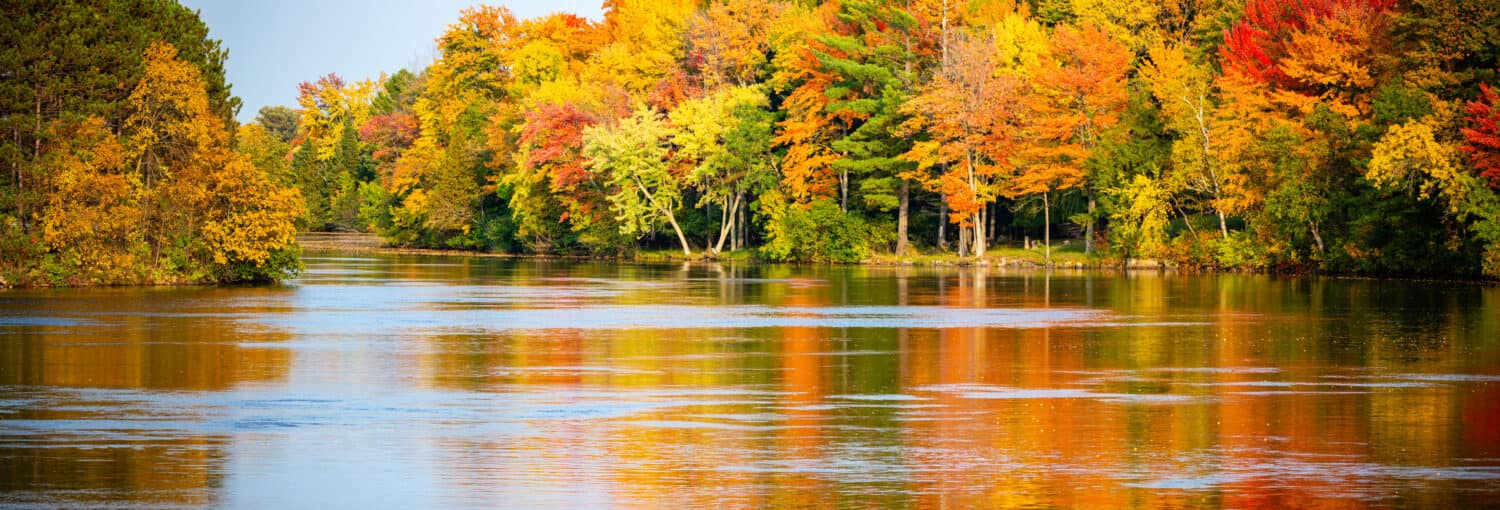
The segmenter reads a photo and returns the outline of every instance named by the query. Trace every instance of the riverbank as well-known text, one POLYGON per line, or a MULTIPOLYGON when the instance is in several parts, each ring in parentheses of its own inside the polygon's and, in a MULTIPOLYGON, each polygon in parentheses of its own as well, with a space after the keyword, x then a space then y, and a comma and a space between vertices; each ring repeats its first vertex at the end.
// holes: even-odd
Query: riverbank
MULTIPOLYGON (((497 258, 573 260, 620 260, 642 262, 669 262, 704 261, 756 263, 765 261, 759 258, 756 250, 742 250, 725 252, 711 259, 702 251, 686 257, 678 250, 657 250, 641 251, 630 257, 607 257, 572 255, 541 255, 498 253, 467 250, 392 247, 384 245, 382 239, 373 234, 351 233, 305 233, 298 236, 299 242, 305 251, 326 251, 440 255, 497 258)), ((868 258, 858 264, 876 266, 981 266, 1026 269, 1040 269, 1049 267, 1043 248, 1026 249, 1019 246, 1011 247, 992 247, 983 258, 961 257, 951 253, 909 255, 900 257, 889 254, 879 254, 868 258)), ((1064 242, 1053 246, 1050 267, 1058 269, 1099 270, 1121 269, 1117 262, 1094 259, 1084 254, 1082 244, 1077 242, 1064 242)), ((1153 270, 1172 269, 1169 265, 1151 260, 1132 260, 1126 269, 1153 270)))
MULTIPOLYGON (((1093 257, 1084 254, 1082 245, 1076 241, 1064 241, 1053 246, 1050 267, 1042 248, 1025 249, 1019 246, 1005 246, 991 247, 984 258, 959 257, 952 253, 911 255, 899 257, 889 254, 878 254, 856 264, 874 267, 984 267, 1023 270, 1053 269, 1087 271, 1166 271, 1199 274, 1213 273, 1246 274, 1276 274, 1288 276, 1314 276, 1345 279, 1489 283, 1494 282, 1482 278, 1426 275, 1371 275, 1284 271, 1265 269, 1182 268, 1173 263, 1147 259, 1132 259, 1122 266, 1118 260, 1093 257)), ((654 263, 706 262, 758 264, 770 262, 760 258, 757 250, 740 250, 721 253, 718 257, 710 258, 700 251, 687 258, 678 250, 643 250, 630 257, 605 257, 601 256, 516 254, 444 249, 389 247, 378 235, 359 233, 303 233, 298 236, 299 243, 306 252, 370 253, 449 256, 533 260, 616 261, 654 263)))

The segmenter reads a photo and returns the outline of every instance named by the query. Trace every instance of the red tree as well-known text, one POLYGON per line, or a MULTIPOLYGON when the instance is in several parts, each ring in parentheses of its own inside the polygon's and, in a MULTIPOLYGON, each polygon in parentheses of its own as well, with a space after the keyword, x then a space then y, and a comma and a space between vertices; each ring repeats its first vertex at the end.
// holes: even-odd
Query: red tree
POLYGON ((1278 61, 1286 55, 1288 41, 1294 33, 1305 30, 1314 20, 1332 16, 1343 10, 1371 10, 1377 12, 1387 12, 1394 4, 1394 0, 1250 0, 1246 6, 1244 18, 1225 32, 1225 43, 1220 49, 1224 68, 1237 70, 1259 81, 1285 86, 1294 85, 1278 65, 1278 61))
POLYGON ((1500 190, 1500 129, 1497 129, 1497 122, 1500 122, 1500 108, 1496 108, 1500 101, 1500 96, 1495 89, 1485 84, 1480 84, 1481 94, 1477 100, 1468 103, 1466 108, 1467 120, 1471 127, 1461 130, 1467 142, 1461 149, 1468 153, 1470 162, 1480 175, 1488 179, 1491 187, 1500 190))
POLYGON ((526 114, 526 120, 519 136, 519 145, 527 149, 523 166, 534 171, 544 173, 550 189, 568 208, 570 213, 602 213, 603 199, 582 155, 584 129, 597 123, 594 118, 570 104, 544 104, 526 114))

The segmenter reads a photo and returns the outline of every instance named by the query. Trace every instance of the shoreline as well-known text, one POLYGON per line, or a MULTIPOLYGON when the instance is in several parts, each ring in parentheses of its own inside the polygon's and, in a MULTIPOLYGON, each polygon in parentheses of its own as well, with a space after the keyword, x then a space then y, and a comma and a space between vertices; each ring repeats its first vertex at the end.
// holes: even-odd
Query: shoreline
MULTIPOLYGON (((996 267, 1020 269, 1045 269, 1050 266, 1040 261, 1008 256, 965 257, 961 258, 951 254, 940 254, 897 257, 887 254, 876 255, 860 262, 842 263, 812 262, 777 262, 760 259, 745 252, 727 252, 719 258, 710 257, 703 251, 687 257, 675 251, 643 251, 631 256, 573 255, 501 253, 471 250, 388 246, 377 235, 358 233, 328 233, 316 232, 298 234, 298 243, 304 252, 314 251, 446 256, 531 260, 603 261, 626 262, 734 262, 756 264, 845 265, 854 266, 891 267, 941 266, 946 267, 996 267)), ((1092 263, 1078 260, 1076 255, 1050 263, 1051 269, 1082 270, 1126 270, 1175 271, 1178 269, 1153 261, 1134 261, 1125 267, 1115 264, 1092 263)))
MULTIPOLYGON (((1136 259, 1125 265, 1082 260, 1079 252, 1062 250, 1062 257, 1049 265, 1033 258, 1010 256, 1019 253, 1028 253, 1038 258, 1040 254, 1015 248, 999 248, 992 251, 1003 255, 988 255, 984 259, 960 258, 951 254, 933 254, 898 257, 888 254, 875 255, 863 261, 850 263, 810 262, 777 262, 759 259, 749 250, 727 253, 725 257, 712 258, 701 252, 687 258, 673 250, 642 251, 633 256, 565 255, 500 253, 470 250, 398 247, 388 246, 376 234, 312 232, 298 234, 297 242, 304 255, 311 253, 357 253, 549 261, 635 263, 732 263, 754 265, 850 266, 880 268, 984 268, 1026 271, 1091 271, 1105 273, 1143 272, 1189 276, 1234 275, 1264 275, 1287 278, 1322 278, 1342 280, 1388 281, 1473 284, 1486 286, 1500 284, 1497 280, 1479 277, 1417 275, 1381 275, 1264 269, 1186 268, 1149 259, 1136 259)), ((218 287, 265 284, 269 282, 224 284, 208 283, 170 282, 109 285, 52 286, 15 286, 0 279, 0 290, 123 287, 218 287)))
MULTIPOLYGON (((645 251, 630 257, 612 256, 531 254, 500 253, 469 250, 401 247, 386 246, 376 234, 315 232, 298 234, 298 242, 304 251, 441 256, 549 261, 662 263, 695 262, 886 267, 988 268, 1039 271, 1047 270, 1090 271, 1117 273, 1142 272, 1169 273, 1183 275, 1267 275, 1283 277, 1322 278, 1356 280, 1463 283, 1492 285, 1500 282, 1482 277, 1399 275, 1376 275, 1311 271, 1280 271, 1272 269, 1187 268, 1151 259, 1134 259, 1125 265, 1078 260, 1082 255, 1076 252, 1064 252, 1064 256, 1048 265, 1038 260, 1007 255, 988 255, 982 260, 971 257, 961 258, 951 254, 935 254, 898 257, 888 254, 876 255, 860 262, 846 263, 806 262, 777 262, 762 260, 742 252, 730 253, 728 257, 711 258, 700 252, 686 258, 677 251, 645 251)), ((1014 247, 991 251, 1012 254, 1023 250, 1014 247)))

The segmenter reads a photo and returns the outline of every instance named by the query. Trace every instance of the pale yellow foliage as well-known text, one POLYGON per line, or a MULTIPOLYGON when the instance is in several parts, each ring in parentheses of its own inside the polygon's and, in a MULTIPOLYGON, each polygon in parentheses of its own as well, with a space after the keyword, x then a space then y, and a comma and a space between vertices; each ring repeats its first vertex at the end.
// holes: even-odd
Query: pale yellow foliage
POLYGON ((1156 22, 1162 11, 1161 2, 1157 0, 1072 0, 1073 11, 1080 23, 1087 23, 1102 27, 1113 39, 1119 41, 1137 53, 1161 43, 1163 36, 1156 22))
POLYGON ((295 220, 302 207, 300 193, 294 188, 280 188, 244 156, 219 147, 200 154, 196 161, 198 185, 203 187, 202 202, 195 205, 201 221, 201 236, 215 264, 242 263, 262 264, 274 251, 291 247, 295 242, 295 220))
POLYGON ((998 72, 1028 79, 1037 73, 1050 49, 1049 38, 1044 28, 1035 20, 1021 14, 1013 13, 1004 17, 993 29, 993 39, 997 49, 996 66, 998 72))
POLYGON ((228 134, 220 118, 212 113, 198 68, 187 62, 177 59, 177 49, 166 42, 153 42, 143 54, 143 77, 127 99, 130 114, 124 121, 123 131, 126 135, 127 159, 135 160, 149 181, 169 174, 172 167, 184 161, 199 148, 227 143, 228 134))
POLYGON ((1441 197, 1452 212, 1457 212, 1464 199, 1469 184, 1464 180, 1471 177, 1455 164, 1456 154, 1454 148, 1438 141, 1433 126, 1424 118, 1393 127, 1375 144, 1365 177, 1380 188, 1415 188, 1422 198, 1441 197))

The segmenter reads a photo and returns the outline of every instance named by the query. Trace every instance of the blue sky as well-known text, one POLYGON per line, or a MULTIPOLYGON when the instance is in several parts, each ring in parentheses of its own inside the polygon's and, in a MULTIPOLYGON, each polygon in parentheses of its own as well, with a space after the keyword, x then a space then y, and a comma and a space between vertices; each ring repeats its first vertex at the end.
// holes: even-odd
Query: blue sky
MULTIPOLYGON (((227 78, 232 85, 232 92, 243 100, 240 121, 249 121, 263 105, 294 105, 297 84, 333 72, 349 80, 378 76, 379 72, 426 66, 436 54, 433 41, 447 25, 457 20, 460 9, 479 2, 468 0, 179 0, 183 5, 199 11, 213 38, 222 40, 229 51, 227 78)), ((488 4, 507 6, 521 18, 557 12, 571 12, 597 20, 602 18, 599 0, 492 1, 488 4)))

